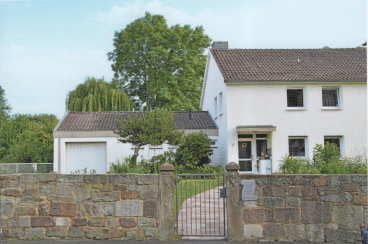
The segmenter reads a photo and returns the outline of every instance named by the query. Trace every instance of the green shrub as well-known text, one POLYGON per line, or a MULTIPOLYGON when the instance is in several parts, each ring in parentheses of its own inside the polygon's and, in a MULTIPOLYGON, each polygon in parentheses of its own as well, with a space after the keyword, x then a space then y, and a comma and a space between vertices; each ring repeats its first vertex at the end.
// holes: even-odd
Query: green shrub
POLYGON ((299 157, 288 155, 282 158, 279 168, 280 171, 285 174, 367 174, 367 161, 366 154, 364 153, 351 157, 340 158, 340 153, 339 149, 336 145, 332 143, 326 142, 324 147, 320 144, 316 144, 313 150, 312 160, 304 160, 299 157))
POLYGON ((211 140, 204 132, 200 131, 201 132, 188 134, 184 137, 183 141, 180 145, 176 152, 176 163, 183 165, 189 169, 193 169, 199 166, 202 166, 210 163, 210 157, 213 153, 213 149, 211 147, 211 140))

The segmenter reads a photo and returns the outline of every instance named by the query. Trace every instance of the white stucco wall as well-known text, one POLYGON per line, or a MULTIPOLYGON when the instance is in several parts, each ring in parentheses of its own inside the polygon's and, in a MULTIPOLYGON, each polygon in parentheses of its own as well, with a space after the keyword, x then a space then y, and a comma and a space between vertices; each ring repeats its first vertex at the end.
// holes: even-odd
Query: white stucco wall
POLYGON ((210 114, 219 128, 219 134, 217 143, 218 147, 217 151, 212 157, 213 164, 216 164, 222 166, 228 163, 227 146, 227 106, 227 97, 226 86, 224 83, 224 79, 213 57, 209 51, 206 71, 208 71, 207 74, 205 92, 203 96, 203 104, 202 111, 209 111, 210 114), (222 114, 220 108, 220 103, 219 94, 222 93, 222 114), (217 107, 218 111, 215 115, 215 104, 214 106, 215 97, 217 97, 217 107))
MULTIPOLYGON (((277 171, 281 157, 288 153, 288 136, 307 136, 306 145, 306 152, 310 157, 315 144, 324 144, 324 136, 331 136, 338 135, 343 136, 341 148, 343 156, 348 156, 367 148, 367 88, 366 84, 347 84, 317 83, 315 84, 302 84, 298 85, 288 84, 246 85, 242 84, 234 85, 227 84, 227 130, 228 134, 227 143, 228 154, 227 162, 238 162, 238 152, 237 143, 238 139, 236 130, 236 126, 243 125, 271 125, 276 126, 276 131, 272 133, 272 164, 273 172, 277 171), (322 109, 322 87, 330 86, 339 87, 340 91, 340 99, 342 106, 342 110, 326 110, 322 109), (294 88, 299 87, 304 89, 305 101, 304 99, 306 110, 287 110, 287 88, 294 88)), ((220 128, 220 137, 223 124, 216 122, 220 128)), ((212 111, 209 106, 209 111, 212 111)), ((216 68, 214 72, 216 75, 216 68)))
MULTIPOLYGON (((54 171, 63 174, 70 174, 66 160, 66 143, 71 142, 106 142, 106 147, 107 163, 106 167, 109 172, 110 163, 116 163, 117 159, 119 159, 121 163, 125 157, 134 155, 134 149, 131 144, 125 144, 118 141, 116 137, 98 137, 94 138, 90 137, 92 138, 54 138, 54 171), (59 161, 59 151, 58 147, 59 145, 58 140, 60 139, 60 172, 59 169, 58 163, 59 161)), ((155 155, 162 154, 164 151, 173 150, 175 151, 172 146, 167 144, 163 144, 162 149, 156 149, 156 153, 153 148, 148 145, 144 146, 139 152, 138 162, 143 158, 145 159, 149 159, 155 155)), ((210 156, 212 160, 215 155, 218 155, 218 148, 214 148, 214 155, 210 156)), ((218 136, 210 136, 211 139, 218 140, 218 136)), ((93 169, 87 167, 87 172, 93 169)), ((216 158, 212 161, 216 164, 216 158)), ((84 167, 81 167, 80 170, 84 170, 84 167)))

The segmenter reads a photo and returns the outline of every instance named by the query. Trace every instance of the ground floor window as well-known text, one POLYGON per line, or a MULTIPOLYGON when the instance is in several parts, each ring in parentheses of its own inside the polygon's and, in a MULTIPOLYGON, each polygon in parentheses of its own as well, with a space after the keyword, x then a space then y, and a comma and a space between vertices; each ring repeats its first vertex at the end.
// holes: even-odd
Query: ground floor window
POLYGON ((325 135, 324 140, 325 145, 327 141, 328 142, 336 145, 337 146, 340 153, 341 155, 341 144, 342 136, 326 136, 325 135))
POLYGON ((302 157, 306 156, 306 137, 299 137, 289 136, 289 154, 295 156, 302 156, 302 157))

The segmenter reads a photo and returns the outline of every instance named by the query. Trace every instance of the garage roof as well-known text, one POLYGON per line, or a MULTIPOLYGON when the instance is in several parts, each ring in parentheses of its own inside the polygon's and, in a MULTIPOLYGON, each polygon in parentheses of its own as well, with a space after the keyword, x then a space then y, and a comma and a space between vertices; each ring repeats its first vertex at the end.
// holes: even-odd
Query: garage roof
MULTIPOLYGON (((123 120, 129 117, 133 117, 137 116, 140 117, 146 114, 146 112, 124 112, 120 111, 118 112, 68 112, 60 122, 54 131, 104 131, 115 130, 117 129, 116 122, 118 120, 123 120)), ((176 123, 178 129, 195 130, 199 130, 218 129, 218 128, 208 111, 192 111, 191 114, 191 120, 189 117, 190 112, 173 112, 174 116, 174 123, 176 123)))

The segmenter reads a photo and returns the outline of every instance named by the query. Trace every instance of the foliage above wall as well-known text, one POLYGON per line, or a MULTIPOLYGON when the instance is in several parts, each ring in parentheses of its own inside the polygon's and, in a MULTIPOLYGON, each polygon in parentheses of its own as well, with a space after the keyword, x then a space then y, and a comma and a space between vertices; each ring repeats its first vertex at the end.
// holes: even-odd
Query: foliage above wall
POLYGON ((17 115, 10 116, 2 122, 0 129, 0 163, 29 163, 40 162, 49 163, 53 162, 53 131, 59 120, 53 115, 44 114, 36 115, 27 115, 15 114, 17 115))
POLYGON ((367 160, 365 152, 363 152, 360 154, 350 157, 341 158, 339 149, 336 145, 332 143, 327 142, 324 146, 318 144, 314 147, 313 152, 312 160, 303 159, 292 155, 287 155, 281 159, 281 163, 279 169, 282 173, 287 174, 363 174, 367 175, 367 160))
POLYGON ((133 108, 133 104, 129 96, 122 91, 118 89, 118 85, 117 81, 106 82, 102 79, 97 79, 93 78, 87 78, 85 82, 77 86, 75 90, 69 92, 66 101, 66 107, 68 111, 81 112, 92 112, 115 111, 131 111, 133 108))

